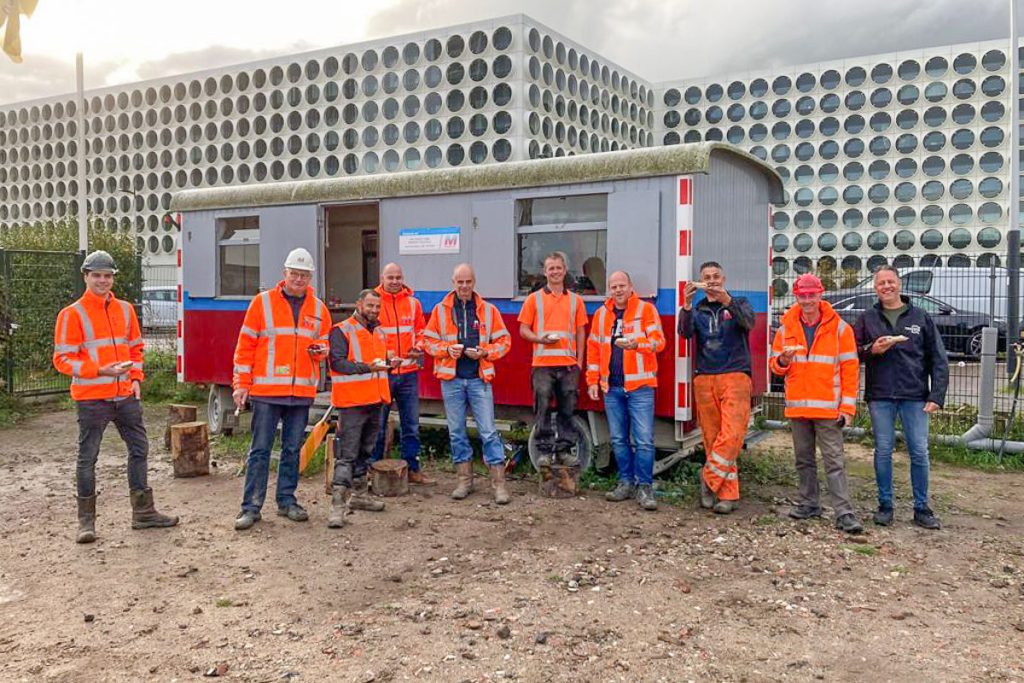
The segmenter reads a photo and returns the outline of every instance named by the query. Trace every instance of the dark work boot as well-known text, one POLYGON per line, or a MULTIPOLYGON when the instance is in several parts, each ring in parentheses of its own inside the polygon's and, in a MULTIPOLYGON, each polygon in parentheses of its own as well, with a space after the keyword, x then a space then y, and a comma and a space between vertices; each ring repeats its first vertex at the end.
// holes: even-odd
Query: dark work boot
POLYGON ((374 511, 383 511, 385 508, 385 503, 368 493, 368 487, 366 477, 353 479, 353 492, 349 504, 349 508, 353 510, 374 511))
POLYGON ((938 518, 934 516, 933 512, 929 508, 915 509, 913 523, 917 526, 927 529, 934 530, 938 530, 941 528, 941 524, 938 518))
POLYGON ((612 502, 620 502, 634 498, 635 488, 633 484, 625 481, 619 481, 615 488, 605 494, 605 500, 612 502))
POLYGON ((879 526, 890 526, 893 522, 894 516, 894 512, 892 507, 880 506, 873 516, 873 523, 879 526))
POLYGON ((177 525, 179 520, 177 516, 169 516, 161 514, 155 509, 152 489, 147 487, 146 489, 130 491, 130 497, 133 511, 132 520, 132 529, 140 529, 158 527, 171 527, 177 525))
POLYGON ((95 525, 96 495, 84 497, 77 497, 78 509, 78 521, 79 525, 76 542, 81 544, 92 543, 96 540, 95 525))
POLYGON ((707 484, 702 473, 698 475, 700 483, 700 506, 705 509, 712 509, 715 505, 716 501, 716 497, 714 493, 707 484))
POLYGON ((820 518, 822 515, 822 511, 820 507, 800 504, 790 510, 788 516, 793 519, 802 520, 813 518, 820 518))
POLYGON ((858 534, 863 532, 863 527, 854 514, 850 513, 846 513, 837 517, 835 521, 835 527, 840 530, 848 534, 858 534))

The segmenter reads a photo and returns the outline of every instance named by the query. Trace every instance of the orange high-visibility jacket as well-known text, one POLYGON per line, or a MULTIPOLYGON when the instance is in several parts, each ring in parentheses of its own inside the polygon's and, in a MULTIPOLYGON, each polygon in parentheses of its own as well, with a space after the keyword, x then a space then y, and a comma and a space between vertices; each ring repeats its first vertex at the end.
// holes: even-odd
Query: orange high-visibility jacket
MULTIPOLYGON (((388 351, 396 357, 406 359, 410 349, 423 349, 423 331, 426 325, 421 303, 414 296, 413 290, 405 285, 396 295, 385 291, 383 285, 379 285, 374 289, 381 297, 380 328, 385 336, 388 351)), ((403 374, 419 371, 419 363, 410 363, 393 370, 391 374, 403 374)))
POLYGON ((773 341, 769 364, 772 372, 785 378, 785 416, 793 418, 838 419, 840 413, 855 415, 859 380, 859 364, 854 334, 851 326, 841 319, 828 302, 820 302, 821 317, 812 343, 808 349, 799 305, 795 305, 785 313, 773 341), (804 350, 796 353, 791 363, 784 366, 778 362, 783 346, 803 346, 804 350))
POLYGON ((283 295, 284 281, 280 281, 277 286, 254 297, 249 306, 237 341, 233 363, 233 388, 249 390, 251 396, 315 398, 320 377, 320 360, 312 357, 307 350, 311 344, 326 345, 331 326, 331 318, 326 305, 317 298, 312 287, 307 288, 296 326, 291 306, 283 295))
POLYGON ((556 297, 546 286, 528 296, 524 302, 517 321, 528 326, 535 334, 540 335, 551 333, 557 334, 559 338, 557 342, 550 344, 532 344, 532 367, 547 367, 570 366, 578 362, 579 354, 583 354, 583 349, 577 349, 576 333, 588 323, 584 302, 581 296, 567 290, 556 297))
MULTIPOLYGON (((332 368, 330 373, 332 384, 332 406, 339 408, 343 408, 392 402, 387 370, 353 374, 336 373, 332 368)), ((354 315, 336 325, 345 335, 348 347, 347 360, 357 363, 371 364, 375 359, 386 360, 386 345, 385 336, 378 325, 372 332, 365 328, 354 315)))
POLYGON ((76 401, 113 399, 132 395, 132 380, 143 381, 143 341, 134 308, 128 303, 117 299, 111 294, 104 299, 87 290, 80 299, 60 311, 55 324, 53 364, 59 372, 72 377, 70 389, 71 397, 76 401), (132 361, 131 369, 116 377, 98 375, 99 368, 110 363, 132 361))
MULTIPOLYGON (((434 358, 434 375, 441 380, 450 380, 455 378, 457 361, 448 354, 448 346, 458 343, 459 336, 453 309, 457 294, 452 290, 434 309, 424 333, 425 348, 434 358)), ((479 331, 480 339, 479 348, 487 352, 487 357, 479 360, 479 375, 486 382, 491 382, 495 376, 494 362, 507 354, 511 348, 511 338, 496 307, 476 294, 476 317, 480 326, 479 331)))
MULTIPOLYGON (((638 345, 636 350, 627 349, 623 350, 624 389, 629 392, 644 386, 657 387, 657 355, 665 346, 666 342, 657 311, 654 305, 633 294, 628 300, 622 320, 622 337, 636 341, 638 345)), ((608 392, 609 369, 612 350, 612 329, 615 321, 614 300, 610 297, 594 314, 587 343, 586 383, 589 387, 599 383, 603 391, 608 392)))

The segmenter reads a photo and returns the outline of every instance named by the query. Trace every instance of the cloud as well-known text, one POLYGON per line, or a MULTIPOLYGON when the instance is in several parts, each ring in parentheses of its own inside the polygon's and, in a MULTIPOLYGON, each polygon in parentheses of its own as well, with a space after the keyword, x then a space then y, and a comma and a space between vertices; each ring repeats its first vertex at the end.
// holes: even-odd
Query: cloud
MULTIPOLYGON (((74 93, 76 88, 74 62, 46 56, 27 57, 22 64, 14 64, 5 59, 0 59, 0 105, 17 102, 74 93)), ((87 64, 85 87, 99 87, 105 84, 107 77, 121 66, 118 62, 108 61, 87 64)))
POLYGON ((160 59, 141 62, 136 70, 138 79, 145 80, 229 66, 281 56, 313 49, 309 44, 300 41, 286 46, 271 48, 251 49, 222 46, 213 46, 193 51, 174 53, 160 59))

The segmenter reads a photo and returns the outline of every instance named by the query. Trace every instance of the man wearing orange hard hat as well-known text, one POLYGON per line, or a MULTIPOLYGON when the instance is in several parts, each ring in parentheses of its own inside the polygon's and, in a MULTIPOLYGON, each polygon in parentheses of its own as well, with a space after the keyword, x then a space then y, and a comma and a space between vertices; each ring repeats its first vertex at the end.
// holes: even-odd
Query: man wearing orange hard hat
POLYGON ((816 450, 820 450, 837 528, 848 533, 860 533, 863 528, 857 517, 849 495, 843 450, 843 428, 850 425, 856 413, 856 399, 859 386, 859 363, 853 328, 840 318, 829 303, 820 298, 825 289, 817 276, 808 273, 797 278, 792 290, 798 302, 784 314, 773 341, 769 364, 772 372, 785 378, 785 416, 790 421, 799 486, 799 504, 790 511, 790 518, 803 519, 821 516, 816 457, 816 450))

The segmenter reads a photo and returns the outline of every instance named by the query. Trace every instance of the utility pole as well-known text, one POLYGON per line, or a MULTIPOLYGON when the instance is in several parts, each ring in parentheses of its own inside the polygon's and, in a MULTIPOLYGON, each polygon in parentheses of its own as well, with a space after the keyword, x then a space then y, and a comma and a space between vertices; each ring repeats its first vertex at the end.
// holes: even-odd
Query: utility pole
MULTIPOLYGON (((1010 0, 1010 71, 1009 75, 1010 111, 1010 169, 1007 244, 1007 266, 1009 278, 1007 316, 1007 347, 1019 339, 1021 330, 1020 281, 1021 256, 1020 251, 1020 133, 1019 123, 1020 77, 1017 0, 1010 0)), ((1008 353, 1007 366, 1008 373, 1012 376, 1016 369, 1017 358, 1008 353)))
POLYGON ((84 90, 84 65, 82 52, 77 52, 76 57, 77 108, 78 146, 77 161, 78 171, 77 175, 78 189, 78 225, 79 249, 83 254, 88 252, 88 201, 87 170, 88 156, 86 152, 86 126, 84 90))

